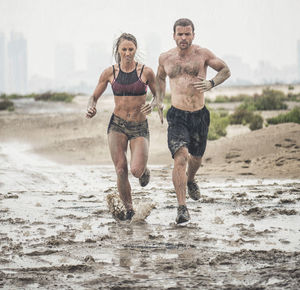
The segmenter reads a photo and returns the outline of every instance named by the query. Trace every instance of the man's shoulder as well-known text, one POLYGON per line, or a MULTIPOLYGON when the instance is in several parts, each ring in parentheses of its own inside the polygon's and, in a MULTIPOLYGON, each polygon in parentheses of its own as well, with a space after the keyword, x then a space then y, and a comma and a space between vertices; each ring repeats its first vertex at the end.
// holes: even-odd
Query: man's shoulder
POLYGON ((173 48, 165 52, 161 53, 160 58, 161 61, 165 61, 168 60, 168 59, 176 54, 176 48, 173 48))
POLYGON ((201 45, 193 45, 194 50, 194 54, 198 55, 203 57, 204 56, 209 57, 213 54, 212 53, 208 48, 200 46, 201 45))
POLYGON ((193 45, 193 49, 195 54, 205 54, 209 52, 210 51, 206 48, 202 47, 199 45, 193 45))

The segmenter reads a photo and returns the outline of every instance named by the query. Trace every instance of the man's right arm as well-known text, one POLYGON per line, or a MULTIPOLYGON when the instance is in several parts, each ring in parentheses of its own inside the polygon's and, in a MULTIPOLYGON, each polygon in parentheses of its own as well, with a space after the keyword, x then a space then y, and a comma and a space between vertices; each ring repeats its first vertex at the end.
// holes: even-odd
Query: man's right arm
POLYGON ((112 68, 107 68, 109 69, 105 69, 100 76, 98 83, 92 95, 89 99, 87 109, 86 117, 88 118, 92 118, 96 113, 97 112, 96 107, 97 102, 100 97, 104 92, 107 87, 107 85, 109 81, 109 77, 111 73, 112 68))

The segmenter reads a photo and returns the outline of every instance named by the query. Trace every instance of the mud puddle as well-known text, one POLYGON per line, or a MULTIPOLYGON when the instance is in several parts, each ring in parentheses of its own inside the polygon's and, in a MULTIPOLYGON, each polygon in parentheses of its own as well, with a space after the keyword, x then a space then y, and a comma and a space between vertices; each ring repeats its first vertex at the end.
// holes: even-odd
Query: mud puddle
POLYGON ((0 145, 0 289, 52 289, 56 288, 71 289, 129 288, 184 289, 191 288, 214 289, 298 289, 300 284, 300 180, 226 179, 209 179, 198 176, 202 197, 198 203, 189 199, 187 203, 191 217, 191 222, 179 226, 175 224, 177 203, 171 179, 171 167, 150 165, 151 181, 147 187, 141 189, 137 180, 130 176, 133 193, 134 203, 149 202, 155 205, 145 222, 117 222, 108 211, 106 196, 116 192, 116 179, 113 166, 65 166, 54 163, 32 154, 29 146, 11 143, 0 145))

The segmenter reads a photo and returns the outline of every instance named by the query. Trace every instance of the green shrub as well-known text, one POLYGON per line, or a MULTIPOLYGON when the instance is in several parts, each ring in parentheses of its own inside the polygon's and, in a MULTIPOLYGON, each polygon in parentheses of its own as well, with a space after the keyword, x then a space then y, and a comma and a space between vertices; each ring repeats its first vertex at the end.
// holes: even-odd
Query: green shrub
POLYGON ((298 106, 291 111, 287 113, 278 115, 279 116, 267 119, 268 124, 274 124, 287 123, 292 122, 300 124, 300 107, 298 106))
POLYGON ((244 94, 240 94, 236 96, 233 96, 229 97, 225 95, 221 95, 217 96, 216 97, 214 102, 216 103, 220 103, 237 102, 241 102, 253 99, 253 97, 249 95, 244 94))
POLYGON ((208 140, 216 140, 223 136, 226 136, 226 129, 229 123, 229 119, 228 116, 222 117, 221 117, 219 113, 210 109, 210 125, 208 135, 208 140))
POLYGON ((293 85, 289 85, 288 88, 288 90, 294 90, 294 86, 293 85))
POLYGON ((217 95, 214 102, 217 103, 226 103, 230 102, 230 100, 228 96, 224 95, 219 95, 218 97, 217 95))
POLYGON ((245 124, 250 123, 252 119, 254 114, 253 111, 243 104, 242 105, 236 108, 234 112, 234 113, 229 116, 229 120, 230 124, 245 124))
POLYGON ((254 105, 257 111, 258 110, 276 110, 287 109, 287 105, 284 102, 285 98, 286 100, 285 94, 281 91, 275 90, 268 88, 267 88, 263 90, 262 95, 255 95, 254 98, 254 105))
POLYGON ((249 128, 252 130, 257 130, 262 128, 263 126, 263 118, 262 116, 258 114, 254 114, 251 119, 249 128))
POLYGON ((14 106, 13 102, 7 99, 4 99, 0 101, 0 110, 7 110, 12 111, 14 110, 14 106))
POLYGON ((5 99, 17 99, 30 98, 34 98, 35 96, 35 94, 22 95, 20 94, 12 94, 8 95, 4 94, 2 94, 1 93, 0 98, 5 99))
POLYGON ((67 93, 62 92, 60 93, 50 92, 46 92, 40 95, 35 95, 34 99, 37 101, 45 101, 62 102, 72 102, 72 101, 75 96, 75 95, 67 93))
POLYGON ((289 101, 291 101, 300 102, 300 93, 296 94, 292 93, 288 93, 287 96, 286 100, 289 101))

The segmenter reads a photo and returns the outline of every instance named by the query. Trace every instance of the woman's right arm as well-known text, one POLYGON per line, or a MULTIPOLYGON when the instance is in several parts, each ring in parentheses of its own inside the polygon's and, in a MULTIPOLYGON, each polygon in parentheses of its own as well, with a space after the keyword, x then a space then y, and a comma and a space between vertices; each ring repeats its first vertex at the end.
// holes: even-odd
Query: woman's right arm
POLYGON ((87 118, 91 118, 94 117, 97 112, 96 107, 97 102, 101 95, 103 94, 107 87, 107 85, 110 80, 110 78, 112 74, 112 67, 108 67, 110 68, 105 69, 100 76, 98 83, 92 95, 89 99, 88 103, 86 116, 87 118))

